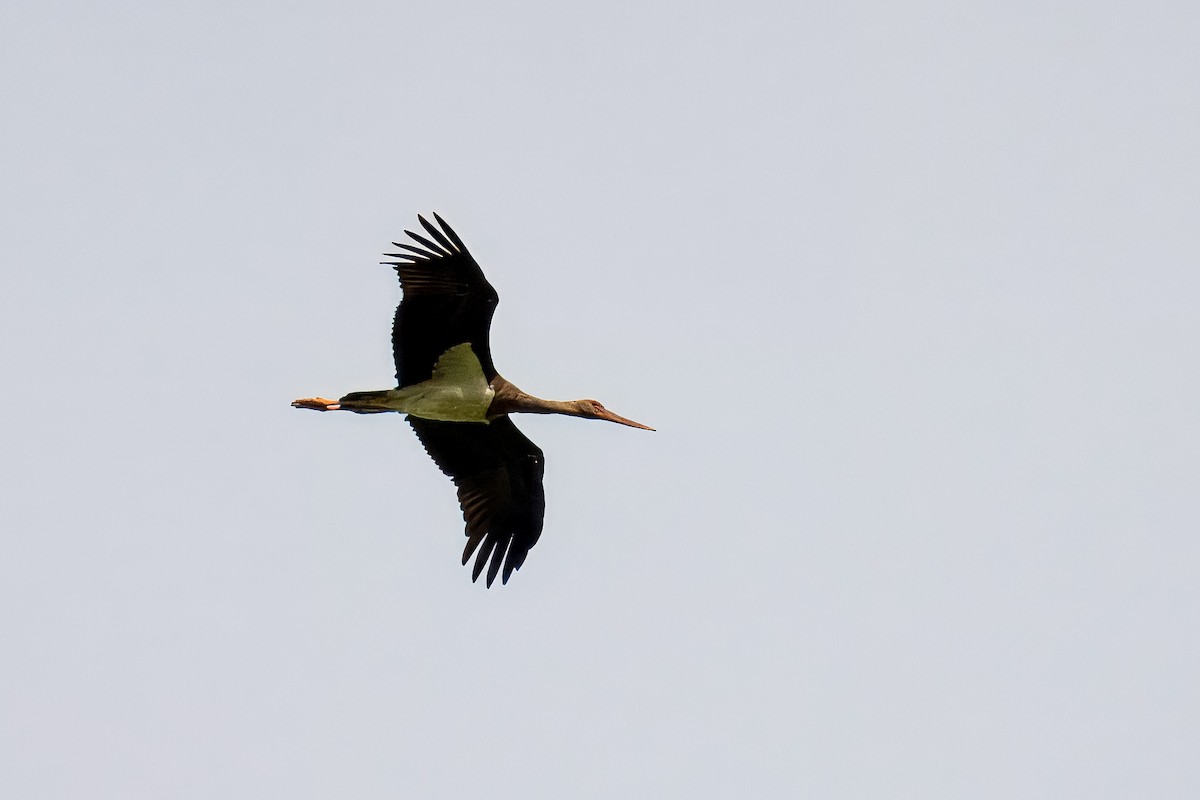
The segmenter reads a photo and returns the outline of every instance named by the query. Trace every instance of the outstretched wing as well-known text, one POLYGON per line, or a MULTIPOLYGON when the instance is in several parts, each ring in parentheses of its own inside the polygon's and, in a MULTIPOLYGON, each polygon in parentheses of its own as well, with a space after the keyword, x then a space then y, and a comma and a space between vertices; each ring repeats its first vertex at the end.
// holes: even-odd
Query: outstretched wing
POLYGON ((408 421, 437 466, 455 482, 466 525, 467 542, 461 562, 465 565, 477 550, 471 578, 476 581, 488 564, 486 583, 489 588, 503 566, 502 583, 506 583, 513 571, 520 568, 541 534, 545 507, 543 484, 544 456, 541 450, 518 430, 506 415, 487 423, 442 422, 408 416, 408 421))
POLYGON ((470 342, 489 382, 497 375, 490 354, 489 331, 498 296, 459 237, 439 215, 433 215, 441 229, 419 216, 420 223, 431 238, 406 230, 406 234, 417 244, 392 242, 404 252, 384 254, 399 260, 383 263, 394 267, 399 275, 404 296, 396 311, 393 329, 393 343, 398 385, 404 387, 429 379, 439 357, 452 346, 470 342))

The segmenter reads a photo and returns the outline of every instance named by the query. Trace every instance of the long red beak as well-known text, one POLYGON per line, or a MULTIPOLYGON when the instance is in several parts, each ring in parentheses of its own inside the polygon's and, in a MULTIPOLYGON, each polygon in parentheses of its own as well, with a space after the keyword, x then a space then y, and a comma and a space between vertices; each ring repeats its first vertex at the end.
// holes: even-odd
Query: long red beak
POLYGON ((642 424, 620 416, 606 409, 599 418, 628 426, 646 430, 654 431, 655 429, 646 425, 642 424))

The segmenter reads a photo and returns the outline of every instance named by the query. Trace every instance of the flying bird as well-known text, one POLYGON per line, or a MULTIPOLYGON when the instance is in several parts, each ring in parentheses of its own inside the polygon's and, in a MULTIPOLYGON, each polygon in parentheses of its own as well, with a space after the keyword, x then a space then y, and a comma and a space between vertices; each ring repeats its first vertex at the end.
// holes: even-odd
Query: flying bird
POLYGON ((514 413, 560 414, 608 421, 646 430, 654 429, 611 412, 596 400, 553 401, 529 395, 498 374, 492 360, 489 331, 499 297, 456 232, 435 212, 436 226, 417 216, 428 237, 405 230, 415 244, 392 242, 401 252, 384 254, 398 260, 382 262, 398 271, 403 296, 394 316, 392 340, 398 386, 393 389, 352 392, 335 401, 319 397, 294 400, 292 407, 322 411, 348 411, 361 414, 396 412, 407 414, 406 418, 434 462, 456 484, 467 539, 462 558, 463 566, 475 555, 471 578, 475 582, 487 567, 486 585, 490 587, 502 569, 502 584, 520 567, 542 533, 545 505, 543 452, 518 429, 509 416, 514 413))

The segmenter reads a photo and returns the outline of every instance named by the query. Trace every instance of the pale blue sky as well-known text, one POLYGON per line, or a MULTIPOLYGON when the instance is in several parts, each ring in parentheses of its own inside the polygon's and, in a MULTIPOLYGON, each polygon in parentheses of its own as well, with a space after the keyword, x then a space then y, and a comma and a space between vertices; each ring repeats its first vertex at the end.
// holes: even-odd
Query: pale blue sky
POLYGON ((0 795, 13 798, 590 798, 645 797, 1193 798, 1200 795, 1199 537, 1200 263, 1200 14, 1193 3, 425 3, 11 2, 0 8, 0 172, 3 534, 0 538, 0 795), (523 388, 552 398, 595 397, 658 433, 557 417, 518 420, 548 456, 546 533, 509 586, 483 590, 457 562, 464 536, 453 490, 399 418, 305 414, 287 407, 292 398, 390 385, 390 318, 400 290, 378 255, 423 213, 437 210, 461 233, 502 296, 492 333, 497 368, 523 388))

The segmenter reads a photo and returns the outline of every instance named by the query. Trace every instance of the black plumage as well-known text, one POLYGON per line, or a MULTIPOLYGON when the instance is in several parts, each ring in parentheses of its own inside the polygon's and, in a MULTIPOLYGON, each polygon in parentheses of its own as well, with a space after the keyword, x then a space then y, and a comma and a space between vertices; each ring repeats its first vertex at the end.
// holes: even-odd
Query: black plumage
POLYGON ((458 497, 466 524, 467 541, 461 561, 465 566, 474 552, 478 551, 472 571, 473 580, 477 580, 490 558, 486 582, 490 586, 503 565, 502 583, 506 583, 514 570, 520 568, 542 532, 545 504, 543 484, 544 456, 541 449, 522 434, 508 416, 498 418, 487 424, 433 421, 409 416, 408 421, 436 465, 452 479, 458 489, 458 497))
POLYGON ((431 458, 455 483, 465 523, 464 566, 474 556, 473 581, 486 571, 486 584, 490 587, 498 575, 505 584, 514 570, 518 570, 541 535, 545 510, 543 453, 511 421, 510 413, 560 414, 608 421, 643 429, 653 429, 618 415, 591 399, 564 401, 542 399, 525 393, 497 373, 492 360, 489 331, 499 297, 460 238, 436 213, 436 225, 418 216, 424 234, 406 230, 414 243, 393 243, 401 252, 387 254, 399 276, 403 297, 395 313, 392 337, 398 386, 394 389, 351 392, 334 401, 319 396, 294 400, 293 407, 324 411, 348 411, 360 414, 403 412, 431 458))
MULTIPOLYGON (((503 566, 502 584, 521 566, 542 532, 545 503, 543 485, 544 455, 505 415, 487 424, 437 421, 408 416, 408 420, 430 457, 455 483, 466 526, 467 541, 462 560, 464 566, 477 550, 471 578, 477 580, 488 562, 486 583, 490 587, 503 566)), ((393 323, 393 346, 398 384, 401 388, 429 379, 437 360, 447 349, 463 342, 470 343, 490 383, 497 377, 490 350, 490 325, 499 297, 458 235, 437 213, 433 214, 441 230, 421 216, 417 217, 431 239, 406 229, 405 233, 421 246, 392 242, 404 252, 385 254, 399 260, 387 263, 397 270, 403 292, 393 323)))
POLYGON ((433 214, 442 231, 419 215, 418 220, 436 242, 409 230, 404 231, 423 247, 392 242, 406 252, 384 254, 400 260, 383 263, 394 267, 399 274, 403 297, 395 313, 392 338, 398 385, 404 387, 429 379, 439 357, 449 348, 465 342, 470 343, 490 383, 497 374, 491 358, 489 330, 499 297, 459 237, 438 215, 433 214))

